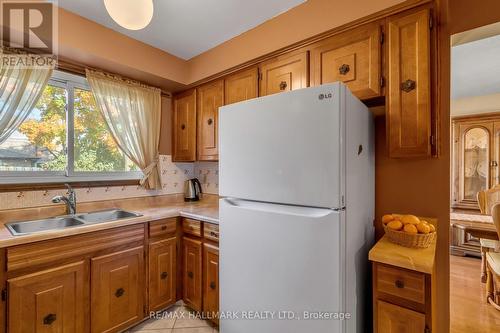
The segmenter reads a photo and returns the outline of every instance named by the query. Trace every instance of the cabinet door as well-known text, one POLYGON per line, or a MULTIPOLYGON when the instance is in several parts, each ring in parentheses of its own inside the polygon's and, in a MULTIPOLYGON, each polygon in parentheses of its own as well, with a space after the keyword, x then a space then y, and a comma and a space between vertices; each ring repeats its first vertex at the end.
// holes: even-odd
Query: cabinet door
POLYGON ((421 333, 425 331, 425 315, 411 310, 407 309, 388 303, 379 300, 377 303, 377 333, 421 333))
POLYGON ((142 246, 98 257, 91 259, 91 320, 92 332, 117 332, 137 322, 143 318, 144 290, 144 278, 145 272, 143 258, 144 255, 142 246))
POLYGON ((183 273, 184 279, 183 277, 184 292, 183 299, 186 304, 194 310, 201 311, 202 299, 202 245, 200 241, 195 240, 184 237, 183 240, 183 267, 184 271, 183 273))
POLYGON ((84 332, 88 330, 87 312, 88 308, 88 272, 87 265, 83 261, 15 278, 8 280, 9 296, 8 331, 13 333, 36 332, 58 332, 63 333, 84 332))
POLYGON ((204 312, 208 313, 209 318, 214 317, 214 322, 218 323, 218 321, 214 315, 219 311, 219 248, 209 244, 204 244, 203 263, 204 286, 203 287, 203 308, 204 312))
POLYGON ((197 142, 198 160, 218 160, 218 108, 223 105, 224 97, 224 83, 222 79, 197 88, 197 108, 198 130, 198 138, 197 142))
POLYGON ((196 90, 191 90, 176 96, 173 99, 173 161, 196 161, 196 90))
POLYGON ((225 105, 231 104, 250 99, 258 97, 258 68, 251 68, 251 69, 242 71, 235 74, 229 76, 225 78, 225 105))
POLYGON ((499 165, 500 161, 500 121, 495 121, 493 125, 494 126, 493 133, 493 146, 490 165, 491 167, 491 183, 490 187, 500 184, 500 169, 499 165))
POLYGON ((283 56, 266 62, 261 65, 262 80, 261 83, 260 95, 262 96, 308 87, 308 53, 306 52, 296 54, 283 56))
POLYGON ((176 302, 176 238, 174 237, 169 239, 155 242, 149 245, 149 311, 155 311, 160 310, 176 302))
POLYGON ((373 23, 368 25, 340 34, 319 42, 312 47, 311 52, 311 85, 317 86, 322 84, 339 81, 344 82, 357 97, 361 99, 373 98, 381 95, 381 87, 380 83, 381 77, 381 36, 379 23, 373 23))
POLYGON ((425 9, 408 15, 391 17, 388 21, 388 100, 386 114, 388 146, 390 157, 421 157, 431 155, 432 135, 431 131, 430 64, 430 43, 429 10, 425 9))

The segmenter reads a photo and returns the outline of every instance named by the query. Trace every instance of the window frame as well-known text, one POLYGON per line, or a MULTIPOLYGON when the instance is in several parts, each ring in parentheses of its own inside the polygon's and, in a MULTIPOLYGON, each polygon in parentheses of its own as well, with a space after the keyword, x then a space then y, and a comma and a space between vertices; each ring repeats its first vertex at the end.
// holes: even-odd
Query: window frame
POLYGON ((111 171, 107 172, 85 171, 74 171, 75 153, 74 148, 74 90, 79 89, 92 91, 85 77, 68 73, 58 70, 54 70, 52 75, 47 84, 57 87, 62 88, 66 90, 66 125, 67 161, 65 170, 57 171, 0 171, 0 184, 19 184, 42 183, 59 183, 117 181, 132 180, 140 180, 143 176, 142 171, 111 171))

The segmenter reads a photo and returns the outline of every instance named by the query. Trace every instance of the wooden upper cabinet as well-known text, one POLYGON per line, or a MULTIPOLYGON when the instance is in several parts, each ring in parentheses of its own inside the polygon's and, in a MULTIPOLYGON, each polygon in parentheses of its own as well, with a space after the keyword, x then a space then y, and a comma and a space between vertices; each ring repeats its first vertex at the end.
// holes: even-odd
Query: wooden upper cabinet
POLYGON ((87 323, 88 303, 88 269, 85 262, 79 262, 58 267, 8 280, 9 296, 8 331, 13 333, 38 332, 82 333, 88 331, 87 323))
POLYGON ((224 94, 225 100, 224 104, 226 105, 231 104, 250 99, 258 97, 258 68, 252 68, 231 75, 225 78, 225 92, 224 94))
POLYGON ((212 82, 197 88, 197 108, 198 130, 197 148, 198 156, 198 160, 203 161, 218 160, 218 108, 224 104, 224 80, 218 80, 218 81, 212 82))
POLYGON ((260 88, 260 95, 264 96, 282 92, 304 88, 308 86, 308 51, 304 52, 281 56, 263 63, 261 67, 262 78, 260 88))
POLYGON ((199 241, 184 237, 183 240, 183 277, 183 299, 186 304, 194 310, 201 311, 202 301, 202 243, 199 241))
POLYGON ((187 162, 196 160, 196 109, 196 90, 193 89, 178 95, 174 96, 173 101, 173 154, 172 161, 182 161, 187 162))
POLYGON ((91 318, 92 328, 91 332, 117 332, 139 321, 143 318, 144 310, 144 299, 145 291, 144 278, 145 274, 144 263, 144 253, 143 246, 138 247, 94 258, 91 259, 91 318))
POLYGON ((377 303, 377 333, 420 333, 425 332, 426 324, 425 315, 408 309, 379 300, 377 303))
POLYGON ((321 41, 313 45, 310 52, 311 70, 311 85, 316 86, 327 83, 340 81, 345 83, 356 96, 361 99, 366 99, 381 96, 381 27, 379 23, 375 22, 321 41))
POLYGON ((431 85, 430 54, 430 12, 428 8, 410 13, 393 16, 388 19, 388 85, 386 113, 388 149, 390 157, 423 157, 433 154, 431 145, 433 141, 431 127, 432 118, 430 89, 431 85))
POLYGON ((176 267, 177 263, 176 258, 176 238, 175 237, 168 239, 155 242, 149 245, 149 311, 158 311, 176 302, 176 267))
MULTIPOLYGON (((203 260, 204 272, 204 284, 203 291, 204 289, 203 302, 203 310, 211 316, 219 311, 219 247, 205 243, 204 246, 203 260)), ((214 322, 218 323, 218 319, 214 318, 214 322)))

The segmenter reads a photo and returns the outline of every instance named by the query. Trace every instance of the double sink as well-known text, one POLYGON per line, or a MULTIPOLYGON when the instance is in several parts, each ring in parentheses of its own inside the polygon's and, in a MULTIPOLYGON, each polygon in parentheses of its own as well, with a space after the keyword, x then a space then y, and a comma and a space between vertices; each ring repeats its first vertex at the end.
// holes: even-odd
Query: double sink
POLYGON ((5 224, 8 230, 15 236, 25 235, 37 233, 54 230, 59 230, 68 228, 114 221, 143 216, 140 214, 119 209, 113 209, 109 210, 69 215, 45 219, 17 222, 13 222, 5 224))

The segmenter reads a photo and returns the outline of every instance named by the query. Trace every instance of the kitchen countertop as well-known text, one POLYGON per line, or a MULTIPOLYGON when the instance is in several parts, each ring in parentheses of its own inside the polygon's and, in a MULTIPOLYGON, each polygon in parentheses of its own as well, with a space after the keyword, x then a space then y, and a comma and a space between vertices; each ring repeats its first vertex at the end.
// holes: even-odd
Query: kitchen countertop
POLYGON ((404 247, 391 242, 385 234, 369 252, 369 260, 398 267, 429 274, 433 274, 436 245, 435 241, 427 248, 420 249, 404 247))
POLYGON ((107 207, 101 203, 89 204, 82 204, 85 209, 77 212, 86 212, 94 210, 101 210, 113 208, 119 208, 141 214, 143 216, 113 221, 68 228, 60 230, 55 230, 19 236, 13 236, 5 226, 7 222, 30 220, 62 215, 58 209, 48 210, 53 213, 49 215, 46 208, 37 208, 8 211, 4 211, 0 213, 0 248, 18 245, 91 232, 142 223, 167 218, 180 216, 195 219, 214 224, 218 224, 218 201, 216 196, 196 202, 190 202, 163 200, 143 200, 141 204, 139 197, 133 201, 125 200, 121 202, 110 201, 107 207))

